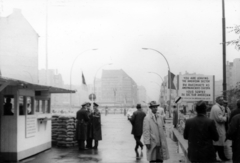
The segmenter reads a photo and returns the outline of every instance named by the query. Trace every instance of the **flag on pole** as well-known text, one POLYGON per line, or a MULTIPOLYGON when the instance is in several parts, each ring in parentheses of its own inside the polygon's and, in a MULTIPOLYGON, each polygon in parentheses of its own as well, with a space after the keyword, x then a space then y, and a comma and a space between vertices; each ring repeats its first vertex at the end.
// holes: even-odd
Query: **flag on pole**
POLYGON ((88 91, 88 90, 85 79, 83 72, 82 75, 82 89, 86 91, 88 91))
POLYGON ((172 73, 170 71, 168 72, 168 89, 172 88, 171 89, 176 89, 175 85, 174 84, 173 81, 174 81, 175 75, 172 73), (170 80, 170 79, 172 79, 170 80), (171 75, 171 76, 170 75, 171 75), (171 78, 170 78, 171 77, 171 78), (170 87, 171 86, 171 87, 170 87))

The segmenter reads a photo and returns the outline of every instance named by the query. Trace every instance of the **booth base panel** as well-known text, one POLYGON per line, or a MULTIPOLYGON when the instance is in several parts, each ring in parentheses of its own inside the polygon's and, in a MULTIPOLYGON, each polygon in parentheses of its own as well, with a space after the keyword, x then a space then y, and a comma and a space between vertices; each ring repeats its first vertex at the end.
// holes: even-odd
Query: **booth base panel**
POLYGON ((51 142, 49 142, 44 144, 43 144, 26 150, 17 152, 0 152, 1 160, 6 161, 18 161, 31 156, 41 152, 48 149, 52 147, 51 142))

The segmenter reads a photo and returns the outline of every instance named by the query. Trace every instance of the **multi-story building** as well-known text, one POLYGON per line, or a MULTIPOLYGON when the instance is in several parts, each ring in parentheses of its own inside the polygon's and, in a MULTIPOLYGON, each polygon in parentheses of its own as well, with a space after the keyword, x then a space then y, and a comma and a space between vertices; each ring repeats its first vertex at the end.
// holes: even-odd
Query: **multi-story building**
POLYGON ((38 83, 38 40, 39 36, 27 20, 23 16, 20 9, 14 9, 13 13, 6 17, 0 17, 0 70, 3 77, 7 77, 16 79, 33 83, 38 83))
POLYGON ((138 101, 137 96, 137 89, 138 87, 134 80, 129 76, 122 70, 121 69, 119 70, 103 70, 102 73, 102 83, 101 81, 102 87, 102 102, 101 100, 102 105, 111 106, 121 107, 126 106, 131 107, 135 105, 138 101))
POLYGON ((240 72, 239 74, 240 66, 240 58, 237 58, 232 61, 234 62, 227 62, 226 66, 226 70, 227 90, 229 90, 235 88, 238 82, 240 82, 240 72))
POLYGON ((147 95, 146 90, 144 86, 139 86, 138 89, 138 103, 144 103, 148 102, 147 99, 147 95))

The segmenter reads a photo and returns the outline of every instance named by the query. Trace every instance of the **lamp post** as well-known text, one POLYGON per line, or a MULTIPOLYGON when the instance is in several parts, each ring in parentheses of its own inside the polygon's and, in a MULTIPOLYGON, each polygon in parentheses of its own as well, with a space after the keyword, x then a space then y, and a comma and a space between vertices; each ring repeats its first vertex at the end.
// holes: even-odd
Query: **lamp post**
POLYGON ((226 90, 227 90, 226 77, 226 36, 225 27, 226 29, 225 22, 225 5, 224 0, 222 0, 222 39, 223 45, 222 43, 223 47, 222 46, 223 50, 223 96, 225 100, 227 99, 227 95, 226 90))
MULTIPOLYGON (((170 80, 171 82, 171 72, 169 64, 166 58, 162 53, 157 50, 150 48, 141 48, 144 50, 152 50, 158 53, 164 57, 164 58, 167 63, 169 71, 168 74, 170 82, 169 80, 168 83, 170 83, 170 85, 169 88, 170 88, 169 95, 169 113, 171 109, 171 84, 170 80)), ((168 117, 171 117, 171 113, 170 116, 168 117)))
POLYGON ((164 82, 163 79, 158 73, 154 72, 149 72, 147 73, 152 73, 157 75, 161 78, 162 82, 164 82))
MULTIPOLYGON (((74 59, 72 65, 71 64, 70 75, 70 91, 72 88, 72 70, 75 62, 78 58, 79 56, 88 51, 93 50, 98 50, 95 48, 93 49, 89 49, 82 52, 74 59)), ((72 93, 70 93, 70 107, 72 107, 72 93)))
POLYGON ((94 77, 94 95, 95 93, 95 81, 98 71, 102 68, 107 65, 112 65, 112 63, 109 63, 105 64, 99 68, 96 72, 95 76, 94 77))

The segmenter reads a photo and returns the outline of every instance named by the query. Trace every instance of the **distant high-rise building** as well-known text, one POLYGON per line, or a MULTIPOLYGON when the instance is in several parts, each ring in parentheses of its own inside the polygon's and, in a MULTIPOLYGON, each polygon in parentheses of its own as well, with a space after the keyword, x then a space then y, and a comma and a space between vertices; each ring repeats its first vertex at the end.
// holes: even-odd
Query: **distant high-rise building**
POLYGON ((137 89, 138 87, 135 81, 128 75, 122 70, 103 70, 102 73, 102 83, 101 81, 102 87, 101 91, 102 93, 102 99, 101 103, 104 105, 121 107, 125 106, 132 107, 130 106, 135 106, 138 101, 137 89))
POLYGON ((144 86, 139 86, 138 89, 138 103, 147 103, 148 102, 147 99, 147 95, 146 90, 144 86))
POLYGON ((234 62, 227 62, 226 66, 226 70, 227 84, 227 88, 228 90, 231 89, 235 88, 240 81, 240 58, 237 58, 232 61, 234 62))
POLYGON ((23 16, 20 9, 14 9, 13 13, 6 17, 0 17, 0 70, 3 77, 7 77, 25 81, 33 83, 38 83, 38 40, 39 36, 27 20, 23 16))

